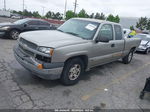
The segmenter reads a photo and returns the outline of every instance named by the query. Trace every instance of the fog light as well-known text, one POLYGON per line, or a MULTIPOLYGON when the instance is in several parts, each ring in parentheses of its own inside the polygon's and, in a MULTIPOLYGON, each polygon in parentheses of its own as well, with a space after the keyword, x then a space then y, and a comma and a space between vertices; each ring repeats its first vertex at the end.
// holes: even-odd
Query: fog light
POLYGON ((43 65, 42 64, 38 64, 37 68, 39 69, 43 69, 43 65))

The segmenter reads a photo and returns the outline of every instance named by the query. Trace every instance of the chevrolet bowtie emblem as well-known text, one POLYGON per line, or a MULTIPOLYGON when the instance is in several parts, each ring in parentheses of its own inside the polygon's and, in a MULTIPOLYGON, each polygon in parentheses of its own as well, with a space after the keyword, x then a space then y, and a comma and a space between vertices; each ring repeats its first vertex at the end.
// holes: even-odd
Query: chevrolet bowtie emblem
POLYGON ((22 45, 24 46, 22 47, 27 48, 27 45, 25 44, 22 45))

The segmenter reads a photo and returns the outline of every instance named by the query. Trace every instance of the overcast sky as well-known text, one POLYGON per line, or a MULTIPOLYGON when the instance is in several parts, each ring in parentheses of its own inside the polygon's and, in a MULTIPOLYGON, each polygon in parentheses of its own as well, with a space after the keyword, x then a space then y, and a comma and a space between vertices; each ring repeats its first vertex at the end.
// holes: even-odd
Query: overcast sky
MULTIPOLYGON (((114 15, 118 15, 117 14, 122 17, 138 17, 145 16, 150 17, 150 0, 78 0, 78 3, 77 12, 82 9, 82 8, 86 10, 88 14, 91 14, 93 12, 102 12, 107 15, 111 13, 114 15)), ((40 14, 42 14, 42 7, 45 7, 45 13, 49 10, 51 11, 64 13, 65 1, 65 0, 25 0, 25 8, 31 11, 39 11, 40 14)), ((6 8, 9 9, 18 10, 22 10, 22 1, 24 0, 6 0, 6 8)), ((67 6, 67 10, 73 10, 74 7, 73 4, 75 0, 67 0, 68 1, 67 6)), ((5 0, 0 0, 0 9, 3 9, 3 1, 5 0)))

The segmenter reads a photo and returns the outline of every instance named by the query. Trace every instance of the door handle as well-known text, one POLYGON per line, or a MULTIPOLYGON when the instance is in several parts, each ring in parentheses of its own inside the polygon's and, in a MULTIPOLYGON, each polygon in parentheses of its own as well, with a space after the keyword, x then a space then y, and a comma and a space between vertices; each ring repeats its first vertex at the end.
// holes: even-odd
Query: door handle
POLYGON ((115 44, 111 44, 111 47, 115 47, 115 44))

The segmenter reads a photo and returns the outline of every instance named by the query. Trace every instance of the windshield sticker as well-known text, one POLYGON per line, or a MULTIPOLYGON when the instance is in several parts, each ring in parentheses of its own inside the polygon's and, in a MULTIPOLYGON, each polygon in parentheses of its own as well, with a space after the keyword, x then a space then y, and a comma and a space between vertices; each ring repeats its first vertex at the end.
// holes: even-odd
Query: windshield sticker
POLYGON ((85 28, 92 31, 95 29, 96 29, 97 26, 92 24, 88 24, 85 28))

